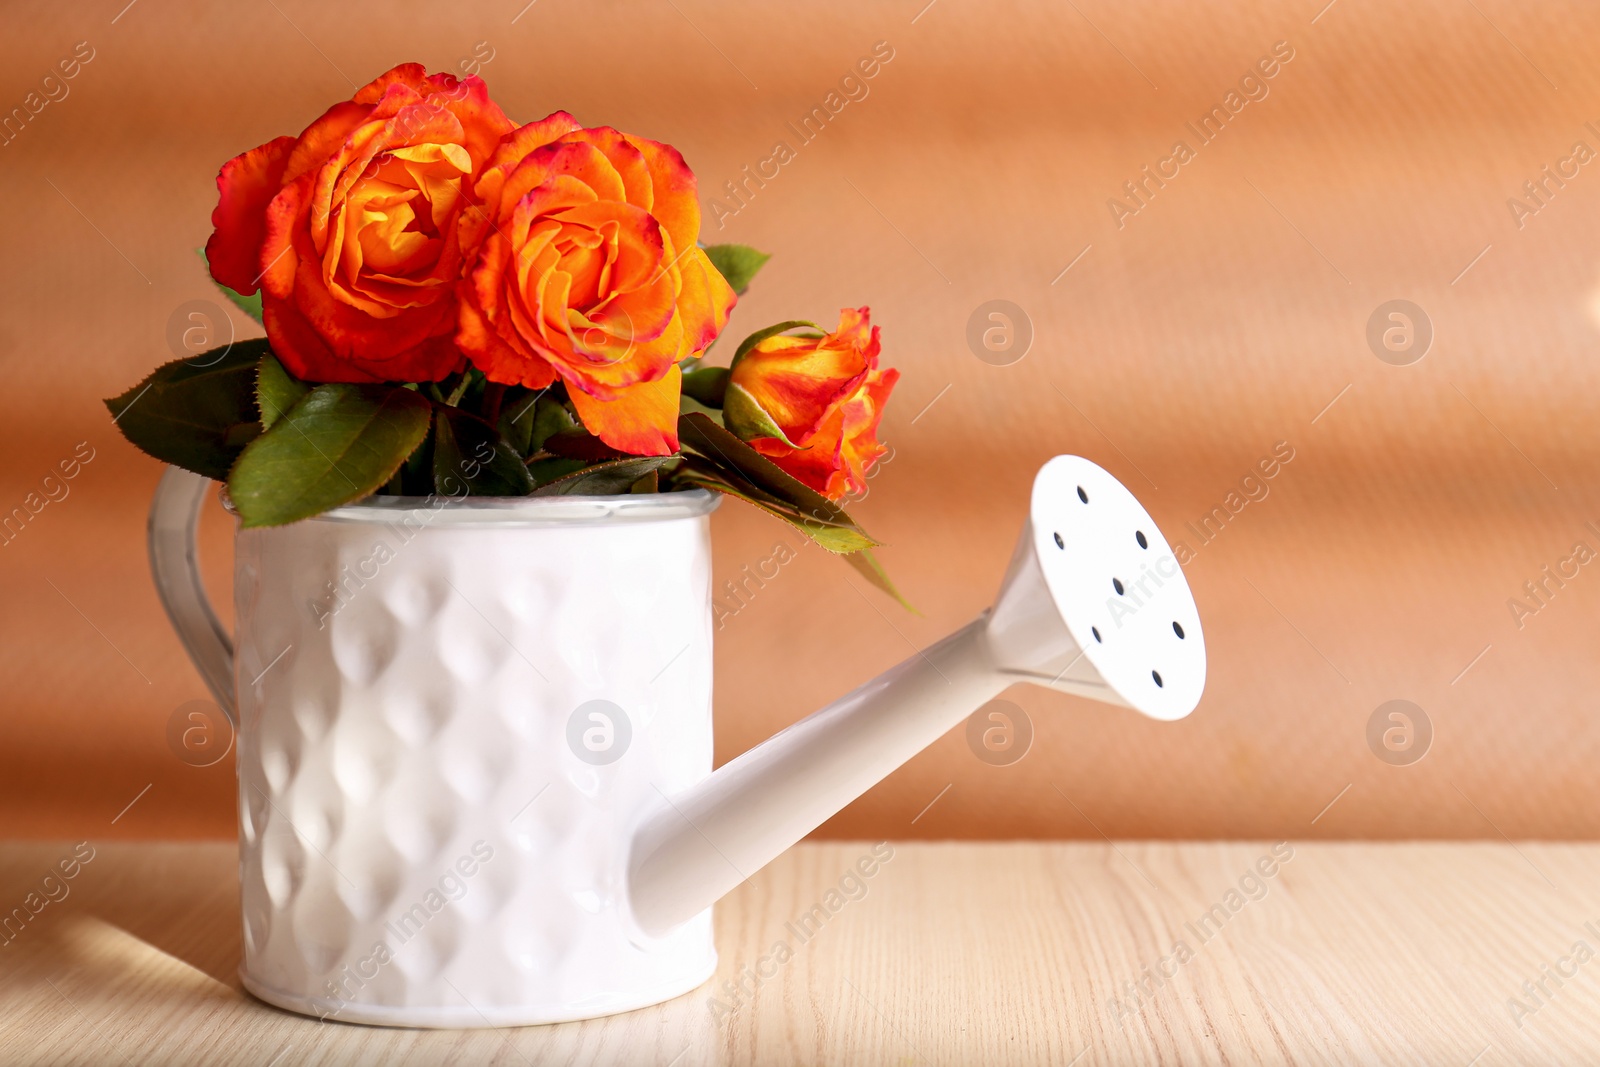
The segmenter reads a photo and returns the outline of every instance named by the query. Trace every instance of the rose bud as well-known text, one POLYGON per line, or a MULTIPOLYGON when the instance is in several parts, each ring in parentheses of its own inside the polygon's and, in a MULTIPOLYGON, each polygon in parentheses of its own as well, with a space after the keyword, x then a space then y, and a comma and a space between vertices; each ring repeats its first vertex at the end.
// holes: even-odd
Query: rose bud
POLYGON ((880 350, 879 328, 871 326, 869 308, 843 309, 837 331, 819 336, 773 335, 758 342, 733 361, 723 409, 726 427, 792 476, 831 499, 866 491, 865 474, 888 449, 875 436, 883 408, 898 377, 897 369, 877 369, 880 350))
POLYGON ((206 251, 214 279, 243 295, 263 289, 263 322, 274 352, 295 376, 317 382, 429 381, 443 379, 465 363, 452 341, 457 322, 456 291, 463 267, 458 218, 472 206, 469 197, 477 174, 513 124, 489 98, 481 79, 427 74, 418 63, 395 67, 322 116, 297 137, 281 137, 226 162, 218 178, 220 197, 206 251))
POLYGON ((703 352, 724 328, 737 296, 697 245, 700 223, 695 178, 676 149, 608 128, 585 129, 563 111, 508 135, 475 187, 486 214, 465 219, 463 244, 480 244, 477 260, 463 283, 458 345, 491 381, 540 389, 560 378, 584 427, 613 448, 635 455, 669 455, 676 451, 681 377, 678 362, 703 352))

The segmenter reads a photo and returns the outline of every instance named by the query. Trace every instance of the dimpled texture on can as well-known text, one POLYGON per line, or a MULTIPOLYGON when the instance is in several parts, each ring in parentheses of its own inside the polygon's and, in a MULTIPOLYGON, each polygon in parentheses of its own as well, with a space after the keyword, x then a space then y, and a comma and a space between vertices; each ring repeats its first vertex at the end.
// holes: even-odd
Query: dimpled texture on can
POLYGON ((709 910, 657 943, 630 938, 625 892, 628 837, 643 811, 710 774, 712 760, 709 523, 704 515, 653 522, 477 526, 312 521, 237 534, 235 570, 244 979, 253 992, 284 1007, 345 1020, 428 1026, 510 1025, 587 1017, 649 1004, 692 989, 715 969, 709 910), (628 717, 628 749, 610 764, 579 758, 568 741, 573 710, 591 701, 608 701, 628 717))

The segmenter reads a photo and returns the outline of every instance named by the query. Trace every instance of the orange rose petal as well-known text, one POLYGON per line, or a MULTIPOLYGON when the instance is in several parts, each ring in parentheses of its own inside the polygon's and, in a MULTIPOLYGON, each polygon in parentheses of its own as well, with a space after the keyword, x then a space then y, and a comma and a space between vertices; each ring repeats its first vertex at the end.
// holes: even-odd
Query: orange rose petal
POLYGON ((425 67, 419 63, 404 63, 396 66, 373 80, 355 92, 352 101, 359 104, 376 104, 391 84, 402 84, 418 89, 428 81, 425 67))
POLYGON ((291 182, 321 167, 333 153, 339 150, 351 132, 370 117, 371 107, 353 102, 342 102, 332 106, 301 133, 287 166, 284 177, 285 182, 291 182))
POLYGON ((595 199, 602 201, 626 201, 627 192, 623 177, 609 158, 595 145, 565 138, 561 143, 541 155, 543 165, 549 175, 569 175, 582 182, 593 191, 595 199))
POLYGON ((612 397, 641 383, 654 382, 676 369, 676 354, 680 346, 679 322, 674 319, 663 334, 652 341, 631 343, 620 337, 608 344, 601 338, 590 335, 581 339, 588 342, 578 354, 570 356, 557 352, 551 358, 572 371, 580 388, 599 398, 612 397))
POLYGON ((807 448, 795 449, 774 438, 759 438, 749 442, 755 450, 773 460, 782 470, 831 499, 838 500, 845 492, 840 478, 842 440, 837 433, 843 416, 834 411, 830 420, 832 426, 824 425, 807 448))
POLYGON ((479 78, 471 77, 460 83, 466 90, 465 96, 452 101, 448 106, 461 122, 464 134, 460 142, 470 155, 476 172, 486 165, 497 149, 503 137, 516 126, 488 96, 487 88, 479 78))
POLYGON ((616 253, 611 269, 605 299, 622 299, 636 293, 651 293, 650 299, 659 299, 666 294, 660 321, 654 321, 653 329, 659 329, 670 314, 678 292, 678 282, 670 268, 676 254, 659 222, 642 209, 623 203, 600 203, 564 212, 558 217, 566 224, 607 232, 616 253))
POLYGON ((434 331, 419 343, 403 351, 391 360, 371 364, 374 373, 380 373, 385 381, 403 383, 441 380, 466 368, 467 361, 456 346, 449 329, 434 331))
POLYGON ((498 335, 471 300, 462 300, 459 311, 459 330, 455 339, 457 344, 491 380, 503 384, 519 384, 541 389, 555 380, 555 371, 547 362, 512 345, 498 335))
MULTIPOLYGON (((439 381, 465 368, 466 361, 450 336, 428 336, 386 358, 354 359, 332 352, 323 341, 320 348, 308 345, 300 348, 302 352, 318 352, 311 363, 304 371, 292 369, 297 375, 312 381, 355 382, 391 382, 398 383, 439 381)), ((307 324, 311 338, 321 339, 307 324)), ((283 342, 274 339, 274 351, 283 342)), ((275 328, 283 330, 281 321, 275 328)))
POLYGON ((855 309, 847 308, 841 309, 839 326, 831 336, 846 341, 863 351, 870 366, 876 367, 880 349, 880 329, 870 325, 870 308, 865 306, 855 309))
POLYGON ((842 310, 840 328, 821 340, 781 336, 765 340, 737 363, 729 382, 748 391, 789 438, 803 447, 796 448, 776 438, 757 438, 749 444, 790 474, 833 500, 866 489, 866 474, 887 449, 876 437, 883 409, 900 374, 895 369, 876 370, 881 341, 878 328, 871 326, 868 308, 842 310))
MULTIPOLYGON (((293 300, 302 317, 324 338, 325 345, 341 358, 376 374, 378 366, 385 366, 437 336, 452 334, 456 325, 456 310, 448 301, 437 301, 417 308, 398 310, 388 317, 377 318, 337 298, 326 286, 319 264, 302 255, 293 290, 293 300)), ((458 360, 445 353, 437 366, 424 368, 414 378, 392 377, 387 380, 437 380, 450 374, 458 360)))
POLYGON ((462 292, 457 341, 494 381, 511 381, 528 365, 550 366, 564 379, 586 425, 613 446, 634 454, 669 454, 676 449, 680 357, 704 350, 725 326, 736 296, 695 245, 700 223, 693 176, 675 149, 604 128, 581 130, 571 116, 561 112, 507 134, 472 191, 483 212, 459 225, 461 246, 476 264, 462 292))
POLYGON ((642 151, 624 135, 609 126, 574 131, 564 137, 564 141, 588 143, 604 154, 615 169, 625 186, 625 198, 627 202, 648 211, 652 209, 654 202, 654 188, 650 170, 642 151))
POLYGON ((804 446, 822 432, 823 424, 836 406, 859 390, 876 362, 879 346, 877 328, 870 326, 868 309, 842 309, 839 329, 821 339, 779 335, 763 340, 736 362, 730 381, 749 392, 791 441, 804 446))
POLYGON ((334 354, 323 339, 299 311, 292 301, 263 294, 263 323, 271 340, 274 354, 293 375, 304 380, 316 382, 373 382, 382 380, 334 354))
POLYGON ((683 249, 694 247, 698 241, 700 222, 696 179, 679 152, 667 145, 641 138, 628 136, 627 140, 642 153, 651 176, 653 189, 653 202, 651 212, 668 232, 676 248, 683 249))
POLYGON ((887 400, 899 376, 898 370, 892 369, 871 374, 860 394, 842 407, 841 455, 850 470, 849 487, 856 492, 865 491, 865 474, 879 458, 887 452, 887 447, 877 440, 876 433, 887 400))
POLYGON ((562 270, 546 269, 540 272, 538 278, 537 293, 532 300, 527 300, 528 308, 536 318, 540 339, 553 348, 559 349, 571 343, 570 332, 571 327, 568 315, 571 277, 562 270))
MULTIPOLYGON (((219 180, 219 199, 208 249, 218 280, 249 293, 259 286, 272 308, 263 312, 269 339, 298 374, 321 381, 436 380, 465 364, 455 343, 462 264, 490 231, 488 213, 472 201, 472 188, 504 137, 517 128, 489 98, 482 79, 429 74, 418 64, 402 64, 371 81, 346 102, 332 106, 296 138, 282 138, 229 162, 219 180)), ((547 140, 577 127, 568 115, 545 122, 547 140)), ((623 196, 619 178, 611 184, 623 196)))
POLYGON ((835 407, 858 389, 868 373, 864 366, 857 375, 847 378, 814 379, 779 367, 757 379, 747 374, 731 381, 749 392, 790 440, 799 445, 806 445, 821 432, 823 424, 835 407))
POLYGON ((509 344, 495 333, 468 302, 463 302, 460 314, 461 329, 456 338, 457 345, 472 358, 472 363, 485 373, 489 380, 508 385, 522 385, 539 390, 550 384, 558 377, 550 364, 536 355, 531 355, 509 344))
POLYGON ((262 289, 279 298, 287 298, 292 291, 299 258, 293 248, 293 238, 305 214, 306 201, 314 177, 308 174, 284 187, 267 206, 264 219, 265 230, 261 241, 257 268, 262 289))
POLYGON ((499 168, 503 174, 513 169, 535 150, 550 144, 567 134, 580 129, 580 124, 569 114, 563 111, 557 111, 543 119, 518 127, 503 137, 488 164, 490 168, 499 168))
POLYGON ((462 135, 461 124, 455 116, 443 109, 433 109, 420 103, 403 108, 387 119, 376 113, 372 120, 352 130, 346 142, 319 171, 314 202, 328 206, 345 200, 356 186, 371 180, 370 166, 381 154, 425 145, 438 146, 453 145, 462 135))
POLYGON ((246 152, 224 163, 217 177, 219 201, 211 216, 214 231, 205 247, 211 276, 220 283, 242 294, 255 293, 262 273, 258 252, 265 238, 267 206, 282 187, 285 168, 296 143, 294 138, 285 136, 246 152))
POLYGON ((594 188, 577 175, 562 172, 552 165, 564 146, 557 145, 540 148, 510 172, 496 194, 501 204, 498 221, 503 225, 509 222, 524 225, 533 218, 596 200, 597 196, 594 188))
POLYGON ((680 359, 700 354, 717 338, 725 327, 738 297, 700 248, 691 246, 687 255, 683 256, 679 264, 682 284, 677 303, 683 318, 683 347, 678 355, 680 359))
POLYGON ((677 425, 682 374, 674 363, 659 381, 635 384, 614 400, 605 401, 592 397, 580 389, 569 388, 568 394, 582 423, 590 432, 615 449, 639 456, 670 455, 678 451, 677 425))

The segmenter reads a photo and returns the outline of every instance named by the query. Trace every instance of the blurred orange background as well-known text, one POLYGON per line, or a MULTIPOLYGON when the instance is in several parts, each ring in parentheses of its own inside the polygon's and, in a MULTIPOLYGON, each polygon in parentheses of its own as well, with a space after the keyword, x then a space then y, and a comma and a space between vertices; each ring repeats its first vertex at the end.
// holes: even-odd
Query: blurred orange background
MULTIPOLYGON (((1600 169, 1571 162, 1576 141, 1600 151, 1600 8, 1575 2, 1298 0, 1139 4, 950 1, 741 5, 725 2, 421 4, 101 2, 8 4, 0 60, 0 110, 18 106, 84 40, 93 57, 0 151, 5 253, 0 259, 0 512, 16 506, 85 441, 93 460, 0 551, 0 825, 7 836, 229 836, 234 832, 233 759, 195 769, 167 747, 173 709, 207 695, 163 617, 146 569, 143 523, 159 466, 123 442, 100 403, 169 359, 168 318, 186 300, 218 300, 199 260, 222 160, 308 121, 397 61, 480 72, 511 117, 525 122, 557 109, 676 145, 700 175, 706 241, 746 241, 774 254, 729 328, 736 337, 771 322, 869 303, 903 379, 883 425, 894 452, 858 511, 920 617, 903 612, 818 551, 804 550, 717 634, 717 752, 721 762, 963 623, 988 605, 1022 520, 1033 471, 1053 453, 1080 453, 1111 469, 1194 556, 1185 567, 1206 623, 1210 684, 1197 712, 1173 725, 1033 688, 1006 694, 1032 723, 1032 748, 1008 767, 982 762, 955 730, 819 831, 847 837, 1592 837, 1600 827, 1595 776, 1600 568, 1587 567, 1519 616, 1507 604, 1582 543, 1599 550, 1600 169), (1368 346, 1368 319, 1397 298, 1418 304, 1433 337, 1421 361, 1392 366, 1368 346), (1368 747, 1368 719, 1395 698, 1420 706, 1433 734, 1424 758, 1401 766, 1368 747), (969 319, 991 299, 1015 303, 1033 335, 1022 359, 983 361, 968 344, 969 319), (1210 544, 1188 534, 1281 441, 1295 456, 1210 544), (880 41, 893 55, 814 140, 802 145, 787 124, 810 112, 880 41), (737 209, 723 188, 783 140, 796 156, 737 209), (1190 130, 1233 90, 1244 100, 1209 143, 1190 130)), ((715 518, 717 584, 769 555, 786 528, 731 502, 715 518)), ((230 528, 219 508, 206 517, 205 569, 226 605, 230 528)))

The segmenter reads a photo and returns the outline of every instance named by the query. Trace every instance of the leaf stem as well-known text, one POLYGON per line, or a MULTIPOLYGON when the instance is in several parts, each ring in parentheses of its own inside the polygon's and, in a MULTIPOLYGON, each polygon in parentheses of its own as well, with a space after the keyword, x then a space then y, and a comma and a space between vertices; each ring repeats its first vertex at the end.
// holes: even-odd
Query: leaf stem
POLYGON ((470 371, 463 371, 460 379, 450 391, 444 402, 447 406, 456 407, 467 390, 472 380, 470 371))
POLYGON ((490 425, 497 426, 503 399, 507 390, 507 385, 490 381, 485 384, 483 403, 483 417, 490 425))

